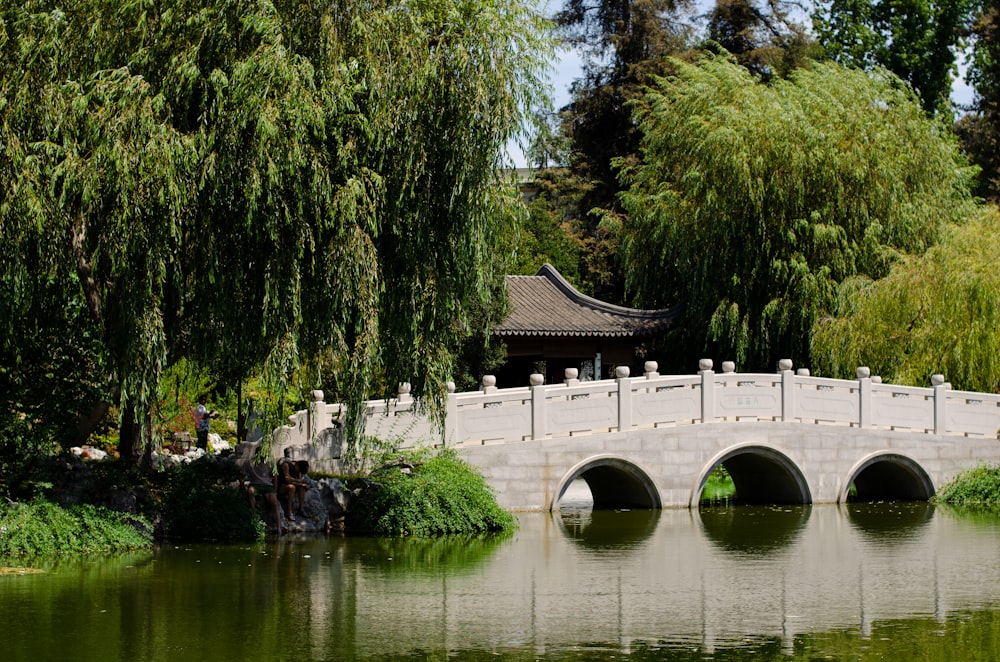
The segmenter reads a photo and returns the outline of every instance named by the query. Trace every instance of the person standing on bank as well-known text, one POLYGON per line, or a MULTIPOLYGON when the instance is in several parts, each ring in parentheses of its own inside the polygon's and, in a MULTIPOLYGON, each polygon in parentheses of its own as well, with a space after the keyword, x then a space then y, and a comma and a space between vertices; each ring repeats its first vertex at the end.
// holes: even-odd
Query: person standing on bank
POLYGON ((207 396, 201 395, 199 398, 199 403, 192 413, 194 420, 197 439, 197 447, 207 452, 208 435, 210 428, 210 419, 216 415, 216 412, 208 410, 206 406, 207 396))

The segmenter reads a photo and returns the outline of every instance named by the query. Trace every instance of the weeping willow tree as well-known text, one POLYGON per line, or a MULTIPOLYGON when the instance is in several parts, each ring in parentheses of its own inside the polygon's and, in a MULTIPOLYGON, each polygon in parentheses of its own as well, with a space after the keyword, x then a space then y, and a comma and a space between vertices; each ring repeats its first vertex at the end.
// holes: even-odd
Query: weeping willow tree
POLYGON ((922 256, 905 258, 894 265, 888 277, 875 281, 856 277, 842 283, 833 316, 818 319, 812 336, 814 366, 824 374, 852 379, 856 366, 864 365, 894 384, 928 385, 931 374, 943 373, 956 389, 990 392, 1000 391, 1000 272, 995 261, 1000 251, 1000 217, 994 209, 964 226, 949 227, 942 242, 922 256))
MULTIPOLYGON (((348 370, 335 383, 345 399, 358 404, 377 385, 411 381, 414 393, 438 403, 460 341, 475 331, 469 311, 487 299, 504 269, 495 247, 519 209, 516 191, 496 179, 508 143, 543 92, 539 77, 549 51, 541 17, 518 0, 379 0, 375 2, 252 0, 31 0, 0 2, 0 249, 12 258, 2 266, 5 310, 29 309, 42 284, 55 282, 65 302, 85 302, 111 386, 109 400, 122 410, 122 455, 138 458, 149 435, 148 415, 164 364, 184 355, 211 366, 232 384, 261 369, 279 384, 302 357, 326 351, 348 370)), ((18 356, 18 338, 5 338, 5 356, 18 356)))
POLYGON ((839 283, 858 274, 880 279, 901 255, 921 253, 937 242, 943 224, 964 219, 972 207, 969 192, 972 170, 964 164, 950 131, 928 119, 908 87, 886 71, 856 72, 834 64, 817 64, 765 85, 726 57, 707 57, 694 64, 672 61, 675 73, 652 87, 638 113, 643 139, 642 162, 622 172, 630 187, 623 198, 628 215, 620 229, 630 285, 639 306, 656 308, 683 300, 687 309, 680 329, 668 342, 668 353, 687 361, 697 354, 736 360, 743 369, 772 369, 779 358, 788 357, 801 365, 810 363, 809 335, 814 321, 832 308, 839 283))

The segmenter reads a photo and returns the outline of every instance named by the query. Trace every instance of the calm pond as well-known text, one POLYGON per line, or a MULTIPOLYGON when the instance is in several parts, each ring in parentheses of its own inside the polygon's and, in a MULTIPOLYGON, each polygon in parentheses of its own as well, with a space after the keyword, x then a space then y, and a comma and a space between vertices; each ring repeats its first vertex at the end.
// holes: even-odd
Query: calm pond
POLYGON ((163 546, 150 553, 49 563, 42 574, 0 575, 3 660, 241 660, 442 659, 811 660, 1000 660, 1000 518, 975 516, 920 503, 805 507, 756 507, 622 512, 569 508, 560 513, 520 514, 520 529, 508 538, 414 540, 349 538, 287 539, 249 546, 163 546))

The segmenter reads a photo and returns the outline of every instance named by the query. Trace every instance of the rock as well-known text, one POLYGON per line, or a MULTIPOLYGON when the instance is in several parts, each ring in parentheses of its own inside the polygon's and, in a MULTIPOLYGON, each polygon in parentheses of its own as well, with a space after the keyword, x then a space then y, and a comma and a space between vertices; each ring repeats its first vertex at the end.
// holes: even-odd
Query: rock
POLYGON ((320 533, 326 531, 329 515, 326 505, 318 489, 312 488, 306 492, 303 507, 304 514, 296 514, 296 521, 289 521, 285 515, 283 507, 281 512, 283 521, 282 526, 288 533, 320 533))
POLYGON ((208 445, 209 451, 217 455, 227 450, 231 450, 232 448, 228 441, 223 440, 218 434, 210 433, 208 436, 208 445))
POLYGON ((85 445, 81 447, 71 447, 70 452, 75 456, 85 460, 102 460, 106 459, 108 454, 104 450, 85 445))
POLYGON ((115 488, 108 494, 107 501, 107 507, 111 510, 124 513, 133 514, 137 514, 137 497, 130 489, 115 488))
POLYGON ((331 521, 341 520, 346 514, 354 500, 354 494, 346 490, 342 482, 336 478, 324 478, 316 483, 324 505, 331 521))

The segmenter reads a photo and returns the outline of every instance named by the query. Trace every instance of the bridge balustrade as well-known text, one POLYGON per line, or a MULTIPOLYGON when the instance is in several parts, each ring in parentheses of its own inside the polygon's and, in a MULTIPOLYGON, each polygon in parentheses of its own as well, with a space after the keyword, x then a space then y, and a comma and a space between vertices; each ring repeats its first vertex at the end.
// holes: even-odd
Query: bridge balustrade
POLYGON ((942 407, 945 411, 939 415, 940 420, 944 420, 944 434, 962 434, 966 436, 992 436, 997 434, 997 419, 1000 406, 996 396, 974 392, 954 391, 947 389, 943 386, 935 386, 936 391, 940 390, 944 392, 942 407))
MULTIPOLYGON (((793 373, 791 361, 782 360, 777 373, 735 373, 731 362, 724 362, 722 374, 714 372, 712 360, 703 359, 696 375, 659 375, 655 361, 646 363, 644 376, 631 377, 627 368, 618 368, 615 379, 581 382, 575 370, 567 370, 564 383, 544 385, 541 375, 532 375, 529 386, 497 390, 493 376, 485 376, 481 390, 464 393, 449 392, 444 431, 434 426, 409 395, 409 384, 402 384, 397 398, 366 403, 365 434, 402 441, 403 447, 416 444, 490 444, 703 423, 772 421, 907 430, 943 435, 996 436, 1000 425, 1000 395, 953 391, 940 375, 933 376, 931 388, 884 384, 866 368, 858 368, 856 381, 813 377, 805 370, 793 373)), ((275 431, 276 447, 315 442, 320 433, 342 417, 342 405, 323 403, 322 392, 314 392, 312 405, 290 417, 290 425, 275 431)))
POLYGON ((700 422, 702 418, 702 379, 699 375, 689 376, 661 376, 651 370, 644 377, 619 377, 619 383, 626 386, 626 406, 622 407, 622 423, 619 429, 629 429, 633 427, 655 427, 665 425, 692 424, 700 422))
POLYGON ((811 377, 807 379, 797 375, 793 385, 795 391, 792 396, 793 402, 792 419, 802 423, 836 425, 853 425, 860 421, 860 383, 847 380, 811 377))

